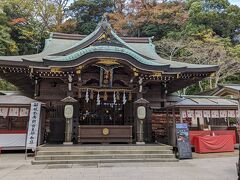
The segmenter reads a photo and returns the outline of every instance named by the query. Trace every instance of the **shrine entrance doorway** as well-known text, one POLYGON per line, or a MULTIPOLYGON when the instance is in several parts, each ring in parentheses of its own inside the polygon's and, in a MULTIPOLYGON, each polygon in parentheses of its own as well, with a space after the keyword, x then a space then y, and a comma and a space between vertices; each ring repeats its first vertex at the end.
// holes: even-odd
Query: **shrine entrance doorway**
MULTIPOLYGON (((79 115, 78 136, 78 142, 81 143, 131 143, 135 137, 134 118, 134 113, 133 115, 134 110, 133 103, 129 101, 124 103, 121 102, 119 96, 126 96, 120 93, 116 95, 116 99, 108 97, 108 98, 104 97, 101 99, 106 99, 101 102, 96 102, 98 101, 93 99, 88 102, 82 97, 79 101, 79 115)), ((115 93, 108 93, 108 96, 111 94, 113 98, 115 93)))

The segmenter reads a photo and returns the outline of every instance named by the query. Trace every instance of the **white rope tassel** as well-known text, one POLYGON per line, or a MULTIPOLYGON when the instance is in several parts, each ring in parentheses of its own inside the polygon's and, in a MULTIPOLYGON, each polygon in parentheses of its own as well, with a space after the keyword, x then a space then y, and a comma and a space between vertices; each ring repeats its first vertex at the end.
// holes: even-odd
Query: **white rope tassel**
POLYGON ((124 90, 123 97, 123 104, 125 105, 127 101, 125 92, 124 90))
POLYGON ((113 103, 115 106, 116 102, 116 95, 114 91, 113 98, 113 103))
POLYGON ((138 82, 139 84, 139 91, 141 94, 142 90, 143 86, 142 88, 143 79, 141 78, 140 77, 138 82))
POLYGON ((89 101, 89 93, 87 88, 85 99, 88 104, 89 101))
POLYGON ((97 105, 100 105, 101 102, 100 97, 100 95, 98 91, 97 98, 97 105))

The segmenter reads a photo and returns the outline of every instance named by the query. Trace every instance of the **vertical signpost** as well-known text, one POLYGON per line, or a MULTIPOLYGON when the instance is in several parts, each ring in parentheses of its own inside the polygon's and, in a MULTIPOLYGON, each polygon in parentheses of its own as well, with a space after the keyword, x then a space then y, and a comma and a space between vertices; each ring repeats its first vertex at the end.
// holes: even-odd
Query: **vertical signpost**
POLYGON ((32 151, 35 151, 37 146, 38 137, 39 131, 40 118, 41 104, 40 102, 35 102, 31 103, 31 106, 29 118, 28 129, 26 139, 26 148, 25 154, 26 156, 27 152, 28 149, 32 149, 32 151))
POLYGON ((191 159, 192 157, 192 152, 189 140, 189 132, 188 125, 185 123, 178 123, 180 124, 176 124, 176 134, 177 144, 179 155, 179 159, 191 159))

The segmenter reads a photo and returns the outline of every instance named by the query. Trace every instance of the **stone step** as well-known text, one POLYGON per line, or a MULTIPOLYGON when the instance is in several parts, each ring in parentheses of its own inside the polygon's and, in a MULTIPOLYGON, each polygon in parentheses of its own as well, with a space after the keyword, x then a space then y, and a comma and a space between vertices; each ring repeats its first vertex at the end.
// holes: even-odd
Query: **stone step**
POLYGON ((172 150, 68 150, 70 151, 65 150, 59 151, 60 150, 56 151, 39 151, 38 150, 37 155, 87 155, 108 154, 172 154, 172 150))
POLYGON ((88 151, 97 150, 172 150, 172 146, 162 145, 105 145, 107 146, 99 145, 82 145, 70 146, 58 145, 60 146, 55 147, 57 146, 50 147, 52 146, 41 146, 37 148, 37 151, 59 151, 82 150, 90 150, 88 151))
POLYGON ((43 161, 33 160, 32 163, 33 165, 46 164, 74 164, 91 163, 113 163, 136 162, 178 162, 178 159, 174 158, 150 158, 146 159, 93 159, 75 160, 41 160, 43 161))
POLYGON ((172 154, 107 154, 103 155, 63 155, 47 155, 41 156, 37 155, 35 158, 35 160, 39 161, 46 160, 73 160, 96 159, 149 159, 156 158, 158 159, 163 158, 165 159, 170 158, 174 158, 174 155, 172 154))

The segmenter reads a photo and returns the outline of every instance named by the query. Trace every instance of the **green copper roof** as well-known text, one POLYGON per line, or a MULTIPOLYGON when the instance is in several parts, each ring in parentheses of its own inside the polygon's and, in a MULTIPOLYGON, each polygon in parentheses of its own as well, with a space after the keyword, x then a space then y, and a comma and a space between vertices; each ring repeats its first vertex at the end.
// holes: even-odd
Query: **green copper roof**
POLYGON ((151 61, 144 58, 138 54, 126 48, 119 47, 113 46, 90 46, 88 47, 83 49, 66 56, 57 56, 59 57, 53 56, 54 57, 48 56, 46 59, 54 61, 71 61, 80 58, 80 57, 89 53, 96 52, 107 52, 122 53, 130 56, 134 58, 138 61, 143 64, 157 66, 161 66, 166 65, 168 64, 161 64, 157 62, 151 61))
MULTIPOLYGON (((87 54, 96 52, 107 53, 118 53, 127 55, 131 57, 136 61, 144 65, 160 67, 166 66, 174 71, 181 68, 186 69, 193 69, 200 72, 205 70, 211 72, 217 70, 218 66, 209 65, 191 64, 182 62, 172 61, 162 58, 156 53, 155 46, 151 42, 149 38, 147 38, 143 41, 139 38, 128 37, 130 39, 125 39, 118 36, 111 27, 109 23, 102 21, 97 27, 90 35, 86 36, 60 33, 61 34, 52 34, 50 38, 46 40, 45 49, 40 53, 31 55, 13 56, 0 56, 0 62, 5 63, 4 61, 14 63, 14 62, 25 63, 42 63, 46 60, 53 61, 54 65, 55 64, 63 62, 68 62, 76 60, 82 57, 87 54), (101 37, 104 32, 108 38, 102 41, 101 37), (115 46, 115 40, 117 40, 123 47, 115 46), (110 41, 113 40, 114 43, 107 45, 106 41, 112 42, 110 41), (109 37, 114 39, 109 40, 109 37), (100 43, 93 43, 98 42, 100 43)), ((49 62, 45 64, 51 64, 49 62)))

